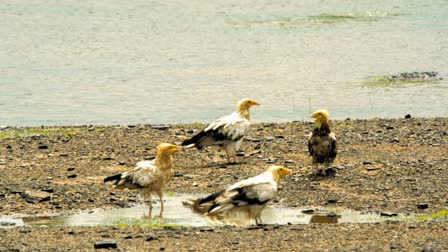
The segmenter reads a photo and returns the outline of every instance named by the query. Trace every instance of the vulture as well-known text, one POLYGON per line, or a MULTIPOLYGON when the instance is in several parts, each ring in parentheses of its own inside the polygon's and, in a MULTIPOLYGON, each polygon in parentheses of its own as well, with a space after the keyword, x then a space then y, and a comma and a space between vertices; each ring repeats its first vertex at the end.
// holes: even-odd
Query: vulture
POLYGON ((337 149, 338 147, 337 142, 336 135, 331 131, 329 122, 330 118, 328 111, 320 109, 311 114, 311 117, 315 119, 315 123, 316 125, 312 132, 310 133, 308 141, 308 147, 309 153, 312 158, 312 165, 314 169, 314 173, 318 175, 326 175, 326 171, 332 164, 337 154, 337 149), (323 165, 323 167, 319 168, 319 164, 323 165))
POLYGON ((172 171, 173 162, 172 154, 181 149, 181 147, 179 146, 167 143, 162 143, 157 146, 157 153, 155 159, 148 161, 142 161, 137 163, 134 169, 104 178, 104 182, 113 181, 116 189, 123 189, 127 188, 131 190, 138 190, 141 196, 147 200, 149 200, 149 210, 148 217, 151 218, 152 210, 152 194, 155 193, 159 196, 161 206, 159 218, 162 218, 163 210, 163 189, 168 182, 173 178, 173 169, 172 171))
POLYGON ((195 212, 204 215, 217 222, 229 224, 234 224, 247 223, 244 219, 249 221, 255 220, 256 225, 262 224, 261 215, 262 210, 266 207, 268 202, 276 196, 279 185, 285 176, 291 174, 292 171, 282 166, 271 166, 264 172, 254 177, 249 178, 236 183, 223 190, 202 198, 188 200, 183 202, 184 206, 189 207, 195 212), (235 218, 244 218, 243 222, 235 218))
POLYGON ((194 147, 200 150, 204 146, 218 145, 226 152, 228 163, 236 163, 236 153, 240 146, 244 136, 248 133, 250 126, 250 107, 254 105, 261 105, 253 99, 247 98, 238 102, 236 111, 229 115, 221 117, 210 124, 202 131, 190 138, 184 140, 181 144, 187 148, 194 147), (230 161, 232 157, 234 161, 230 161))

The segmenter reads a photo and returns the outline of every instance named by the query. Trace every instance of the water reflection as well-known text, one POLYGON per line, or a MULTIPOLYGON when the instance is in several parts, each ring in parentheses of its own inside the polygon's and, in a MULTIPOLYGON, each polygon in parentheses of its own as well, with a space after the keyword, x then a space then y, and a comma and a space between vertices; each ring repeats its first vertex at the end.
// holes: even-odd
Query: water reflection
MULTIPOLYGON (((160 225, 205 226, 227 224, 241 226, 253 224, 244 213, 236 211, 232 212, 226 216, 215 217, 211 218, 194 212, 190 209, 182 206, 182 201, 192 197, 192 195, 177 195, 165 198, 165 210, 163 219, 153 219, 149 220, 142 217, 147 211, 147 207, 142 205, 133 207, 108 210, 97 210, 69 215, 57 216, 32 216, 21 219, 13 219, 16 224, 8 226, 19 226, 23 225, 36 226, 82 226, 105 225, 149 225, 147 226, 160 225)), ((268 205, 264 210, 261 215, 264 224, 278 224, 282 225, 291 224, 332 223, 367 223, 380 222, 391 219, 374 213, 362 213, 348 210, 340 211, 329 210, 322 208, 310 210, 298 208, 268 205)), ((7 219, 11 222, 11 217, 1 217, 0 222, 7 219)), ((156 204, 155 209, 160 205, 156 204)))

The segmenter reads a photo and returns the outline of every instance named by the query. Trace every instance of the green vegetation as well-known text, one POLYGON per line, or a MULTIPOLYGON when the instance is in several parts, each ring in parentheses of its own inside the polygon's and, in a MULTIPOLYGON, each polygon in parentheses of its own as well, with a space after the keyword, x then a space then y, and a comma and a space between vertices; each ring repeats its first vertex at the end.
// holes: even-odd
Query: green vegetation
POLYGON ((422 221, 438 219, 448 219, 448 209, 442 209, 438 211, 433 213, 422 215, 418 215, 416 218, 417 220, 422 221))
POLYGON ((310 16, 308 17, 312 20, 317 21, 324 24, 330 24, 348 21, 377 21, 382 18, 399 16, 402 14, 396 13, 385 12, 381 12, 375 11, 377 12, 371 12, 343 14, 337 14, 323 13, 318 15, 310 16))
POLYGON ((318 15, 308 17, 312 20, 327 24, 330 24, 345 21, 351 20, 355 20, 357 19, 355 16, 351 15, 346 15, 328 14, 324 14, 326 13, 318 15))
POLYGON ((401 13, 382 11, 364 11, 366 12, 342 13, 323 13, 307 16, 302 16, 295 14, 271 15, 252 17, 242 17, 228 21, 230 24, 238 26, 256 26, 260 25, 277 26, 285 28, 291 28, 300 26, 313 25, 317 24, 320 25, 331 25, 346 22, 374 22, 382 19, 394 17, 402 15, 401 13))
POLYGON ((19 137, 23 137, 37 135, 46 135, 61 134, 65 134, 69 135, 77 133, 79 131, 78 129, 68 128, 26 128, 22 129, 9 129, 0 132, 0 139, 14 138, 19 137))
POLYGON ((434 79, 414 78, 413 79, 397 78, 393 78, 390 76, 370 76, 364 83, 364 85, 368 86, 377 87, 390 87, 397 86, 395 87, 402 86, 408 84, 421 84, 433 82, 435 81, 434 79))
POLYGON ((180 225, 169 223, 164 223, 163 219, 146 219, 126 218, 121 218, 123 219, 118 219, 112 222, 112 225, 119 227, 135 226, 148 227, 176 227, 180 226, 180 225))

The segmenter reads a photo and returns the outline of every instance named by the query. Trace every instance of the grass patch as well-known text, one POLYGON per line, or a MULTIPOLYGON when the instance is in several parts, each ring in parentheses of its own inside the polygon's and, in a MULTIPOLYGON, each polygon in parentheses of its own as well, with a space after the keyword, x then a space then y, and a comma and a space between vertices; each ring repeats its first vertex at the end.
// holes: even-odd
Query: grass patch
POLYGON ((137 226, 144 227, 177 227, 181 225, 179 225, 170 223, 166 223, 161 219, 146 219, 126 218, 121 218, 123 219, 118 219, 112 222, 112 225, 119 227, 137 226))
POLYGON ((402 86, 408 84, 421 84, 434 82, 436 81, 435 79, 417 78, 394 78, 390 76, 370 76, 364 83, 364 85, 368 86, 377 87, 385 87, 402 86))
POLYGON ((319 25, 335 25, 348 22, 374 22, 402 15, 401 13, 384 11, 362 11, 358 12, 350 13, 345 12, 337 13, 318 13, 314 15, 303 16, 296 13, 288 13, 290 14, 282 13, 274 14, 272 13, 263 15, 263 12, 255 17, 251 16, 234 17, 233 20, 228 20, 228 23, 235 26, 247 27, 258 26, 274 26, 284 28, 290 28, 319 25))
POLYGON ((363 13, 347 14, 339 14, 323 13, 318 15, 310 16, 308 17, 312 20, 325 24, 331 24, 349 21, 365 21, 363 22, 377 21, 383 18, 400 16, 401 14, 397 13, 387 12, 381 12, 377 11, 371 12, 372 11, 368 11, 363 13))
POLYGON ((45 135, 62 134, 71 135, 76 133, 80 130, 78 130, 71 128, 27 128, 23 129, 8 129, 4 131, 0 132, 0 139, 15 138, 20 137, 24 137, 38 135, 45 135))
POLYGON ((415 218, 419 221, 422 221, 438 219, 448 219, 448 209, 442 209, 438 211, 433 213, 423 215, 419 215, 415 218))
POLYGON ((316 21, 321 22, 319 23, 329 24, 346 21, 351 20, 356 20, 357 18, 353 15, 344 15, 330 14, 324 13, 322 14, 313 16, 309 16, 310 19, 316 21))

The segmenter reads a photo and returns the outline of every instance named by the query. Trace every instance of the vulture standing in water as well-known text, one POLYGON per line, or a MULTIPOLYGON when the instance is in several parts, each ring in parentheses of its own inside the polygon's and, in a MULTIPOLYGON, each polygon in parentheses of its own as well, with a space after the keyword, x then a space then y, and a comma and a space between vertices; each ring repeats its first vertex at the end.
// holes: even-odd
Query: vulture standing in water
POLYGON ((114 181, 115 188, 120 189, 127 188, 133 190, 138 190, 143 197, 147 200, 149 200, 149 210, 148 217, 151 218, 152 210, 152 193, 156 193, 159 197, 161 206, 159 218, 162 218, 163 210, 163 187, 173 178, 172 162, 173 164, 172 154, 178 151, 182 147, 167 143, 162 143, 157 146, 157 151, 156 158, 150 161, 142 161, 137 163, 134 169, 118 174, 110 176, 104 179, 104 182, 114 181))
POLYGON ((235 112, 229 115, 220 118, 210 124, 202 131, 190 138, 183 141, 182 145, 188 148, 195 146, 197 148, 201 150, 203 146, 218 145, 226 152, 228 161, 230 164, 233 157, 233 163, 236 163, 236 151, 238 150, 244 136, 244 135, 248 133, 250 126, 250 107, 254 105, 260 105, 255 100, 247 98, 241 101, 237 104, 237 108, 235 112))
POLYGON ((326 171, 332 164, 337 154, 337 142, 336 135, 331 131, 329 123, 330 117, 328 112, 324 109, 320 109, 312 113, 311 117, 316 119, 316 126, 310 134, 308 142, 308 148, 309 152, 312 157, 312 164, 314 171, 317 175, 326 175, 326 171), (323 165, 323 168, 319 168, 319 164, 323 165))
POLYGON ((266 207, 268 202, 276 196, 280 183, 286 175, 292 174, 290 170, 282 166, 270 166, 267 171, 254 177, 243 180, 232 185, 226 189, 203 198, 193 199, 182 203, 187 207, 192 208, 194 212, 205 215, 218 222, 224 223, 237 224, 246 223, 245 220, 255 220, 256 224, 262 224, 261 217, 262 210, 266 207))

